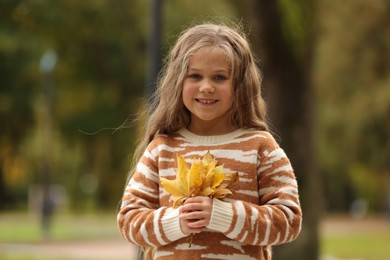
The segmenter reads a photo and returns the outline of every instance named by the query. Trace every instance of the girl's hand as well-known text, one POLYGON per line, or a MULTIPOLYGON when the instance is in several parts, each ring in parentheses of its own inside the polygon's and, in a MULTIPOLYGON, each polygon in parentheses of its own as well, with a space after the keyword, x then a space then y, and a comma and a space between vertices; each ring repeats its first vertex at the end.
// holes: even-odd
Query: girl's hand
POLYGON ((183 232, 188 235, 194 233, 200 233, 204 227, 210 223, 212 208, 213 203, 211 198, 202 196, 197 196, 199 197, 194 197, 188 198, 180 208, 180 216, 179 214, 181 228, 183 232))

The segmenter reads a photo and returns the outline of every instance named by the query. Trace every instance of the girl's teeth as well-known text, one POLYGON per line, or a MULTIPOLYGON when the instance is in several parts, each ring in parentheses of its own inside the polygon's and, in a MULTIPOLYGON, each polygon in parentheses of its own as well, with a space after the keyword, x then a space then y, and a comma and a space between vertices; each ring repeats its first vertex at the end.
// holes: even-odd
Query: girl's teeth
POLYGON ((215 102, 215 100, 197 100, 200 102, 206 104, 210 104, 215 102))

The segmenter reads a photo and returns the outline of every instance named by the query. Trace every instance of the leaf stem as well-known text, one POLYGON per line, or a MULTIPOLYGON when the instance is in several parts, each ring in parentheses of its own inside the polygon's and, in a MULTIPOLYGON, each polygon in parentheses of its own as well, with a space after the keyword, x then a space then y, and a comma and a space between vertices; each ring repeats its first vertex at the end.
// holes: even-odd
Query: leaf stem
POLYGON ((189 239, 189 248, 191 248, 192 243, 193 239, 193 235, 191 232, 189 239))

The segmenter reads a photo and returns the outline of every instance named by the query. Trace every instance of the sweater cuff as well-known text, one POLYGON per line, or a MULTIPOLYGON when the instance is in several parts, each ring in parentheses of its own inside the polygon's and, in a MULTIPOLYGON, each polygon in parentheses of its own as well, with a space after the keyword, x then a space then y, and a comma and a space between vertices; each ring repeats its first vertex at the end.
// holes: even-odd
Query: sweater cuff
POLYGON ((179 215, 179 208, 168 208, 165 212, 165 213, 161 220, 163 230, 165 234, 170 241, 175 241, 179 239, 187 236, 187 235, 183 233, 180 226, 179 215))
POLYGON ((231 203, 221 201, 221 200, 214 198, 213 201, 213 205, 210 222, 207 228, 213 230, 218 231, 224 233, 228 231, 231 226, 231 224, 233 217, 233 208, 231 203))

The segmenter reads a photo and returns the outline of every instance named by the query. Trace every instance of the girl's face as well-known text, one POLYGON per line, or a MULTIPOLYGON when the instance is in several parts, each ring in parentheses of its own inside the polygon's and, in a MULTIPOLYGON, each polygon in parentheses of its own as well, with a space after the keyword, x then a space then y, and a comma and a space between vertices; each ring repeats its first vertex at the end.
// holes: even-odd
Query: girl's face
POLYGON ((183 84, 183 102, 185 106, 191 113, 191 121, 188 129, 193 132, 200 135, 213 135, 229 133, 235 129, 230 120, 230 112, 233 102, 233 82, 231 74, 230 66, 225 54, 218 47, 207 47, 199 50, 192 56, 189 62, 188 72, 183 84))

